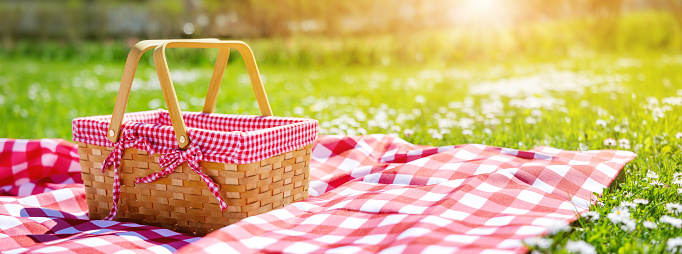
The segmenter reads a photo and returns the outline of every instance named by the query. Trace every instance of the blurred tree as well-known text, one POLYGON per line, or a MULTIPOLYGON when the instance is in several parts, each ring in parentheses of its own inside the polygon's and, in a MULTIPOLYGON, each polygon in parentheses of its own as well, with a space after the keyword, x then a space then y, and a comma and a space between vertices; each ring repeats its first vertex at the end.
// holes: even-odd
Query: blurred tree
POLYGON ((672 15, 675 19, 678 25, 679 29, 682 29, 682 0, 667 0, 668 6, 670 11, 672 15))
MULTIPOLYGON (((78 43, 86 36, 84 36, 87 31, 87 27, 86 26, 89 15, 63 15, 63 21, 65 25, 66 32, 66 36, 69 42, 74 43, 78 43)), ((65 8, 66 8, 67 13, 73 14, 78 13, 88 13, 85 8, 85 2, 82 0, 68 0, 65 8)))
MULTIPOLYGON (((595 31, 600 31, 602 32, 600 40, 603 47, 613 47, 617 44, 613 39, 617 30, 617 27, 620 21, 620 17, 622 9, 623 0, 591 0, 590 3, 591 14, 596 17, 595 31)), ((598 33, 596 37, 600 37, 598 33)))
MULTIPOLYGON (((452 11, 480 0, 354 0, 344 1, 288 0, 269 1, 265 0, 127 0, 112 1, 91 0, 0 0, 0 10, 2 41, 9 41, 18 36, 30 38, 57 38, 75 41, 84 38, 96 39, 138 37, 145 38, 182 37, 184 24, 191 24, 192 37, 285 37, 294 34, 324 34, 328 36, 363 35, 382 33, 393 33, 405 35, 415 31, 433 28, 458 28, 457 16, 463 12, 452 11)), ((505 5, 504 14, 509 16, 504 25, 541 20, 551 20, 574 17, 588 17, 594 28, 604 32, 604 36, 610 36, 617 26, 625 2, 636 6, 656 8, 663 2, 668 3, 662 7, 670 10, 677 22, 682 27, 682 0, 501 0, 493 3, 505 5)))
POLYGON ((11 2, 0 2, 0 33, 2 36, 2 46, 9 49, 13 48, 13 41, 16 31, 14 30, 17 26, 18 21, 18 17, 22 15, 23 10, 15 3, 11 2))

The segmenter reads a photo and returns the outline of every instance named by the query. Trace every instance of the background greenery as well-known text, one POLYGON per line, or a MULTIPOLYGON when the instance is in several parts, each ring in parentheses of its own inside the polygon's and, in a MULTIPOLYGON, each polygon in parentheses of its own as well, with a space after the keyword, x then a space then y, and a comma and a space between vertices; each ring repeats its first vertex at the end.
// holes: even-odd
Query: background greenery
MULTIPOLYGON (((676 251, 674 238, 682 236, 682 225, 669 218, 679 219, 682 212, 674 208, 682 199, 682 164, 682 29, 673 9, 675 1, 652 1, 661 4, 626 11, 609 5, 602 6, 590 1, 574 1, 586 9, 579 11, 567 11, 563 8, 525 8, 530 17, 515 20, 516 25, 480 25, 460 26, 434 25, 425 21, 407 29, 398 22, 361 31, 342 29, 304 32, 285 30, 243 35, 244 39, 254 50, 275 115, 309 117, 321 121, 321 133, 355 135, 374 133, 388 133, 417 144, 440 145, 475 143, 522 149, 543 145, 572 150, 623 149, 638 152, 638 158, 626 166, 623 177, 606 192, 592 209, 601 217, 595 220, 582 218, 571 227, 545 237, 546 245, 529 242, 534 251, 564 253, 575 249, 574 241, 584 241, 603 253, 644 253, 676 251), (634 230, 608 217, 617 209, 627 209, 629 219, 635 223, 634 230), (628 205, 636 200, 648 200, 647 204, 628 205)), ((71 121, 74 117, 111 114, 125 59, 132 43, 151 34, 53 35, 13 33, 12 39, 5 36, 0 53, 0 138, 71 138, 71 121)), ((182 110, 200 112, 217 51, 213 50, 172 49, 167 52, 182 110)), ((232 53, 215 112, 239 114, 259 114, 240 55, 232 53)), ((139 67, 127 111, 141 111, 165 107, 150 56, 146 54, 139 67)), ((321 20, 324 15, 314 16, 316 8, 332 8, 324 5, 315 5, 288 18, 321 20)), ((261 14, 266 8, 244 21, 250 26, 270 24, 252 17, 278 17, 285 14, 261 14)), ((197 37, 221 34, 202 32, 197 25, 196 33, 171 36, 197 37)), ((72 1, 74 8, 89 8, 99 2, 72 1)), ((153 5, 156 1, 130 1, 126 4, 153 5)), ((174 13, 180 19, 184 14, 180 1, 174 13)), ((419 7, 419 1, 407 1, 414 8, 419 7)), ((12 0, 1 4, 6 12, 12 0)), ((195 9, 192 18, 205 12, 195 9)), ((605 1, 610 4, 623 4, 623 1, 605 1)), ((222 12, 207 13, 212 18, 222 12)), ((344 11, 345 15, 355 15, 353 11, 344 11)))

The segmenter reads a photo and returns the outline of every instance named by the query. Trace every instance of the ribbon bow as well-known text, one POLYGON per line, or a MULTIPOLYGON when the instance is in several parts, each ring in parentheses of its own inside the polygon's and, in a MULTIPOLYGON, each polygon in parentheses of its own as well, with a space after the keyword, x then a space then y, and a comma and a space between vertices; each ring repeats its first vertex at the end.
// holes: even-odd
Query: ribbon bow
POLYGON ((198 146, 194 145, 194 143, 190 143, 190 147, 186 150, 182 150, 178 149, 170 153, 161 156, 159 160, 159 165, 163 170, 146 176, 142 178, 136 178, 135 183, 150 183, 167 174, 174 172, 175 168, 184 162, 187 162, 191 169, 200 176, 200 178, 204 181, 214 196, 218 199, 221 209, 226 209, 227 205, 222 198, 219 191, 219 187, 205 174, 202 172, 198 162, 202 160, 203 154, 198 146))
MULTIPOLYGON (((160 167, 164 170, 149 175, 142 178, 136 178, 135 183, 149 183, 154 181, 165 175, 174 172, 175 168, 184 162, 187 162, 191 169, 199 175, 201 179, 205 182, 214 196, 218 199, 221 209, 226 209, 227 205, 223 200, 219 192, 218 186, 205 174, 201 170, 198 162, 204 157, 199 147, 191 143, 189 149, 183 150, 178 149, 170 153, 161 156, 159 162, 160 167)), ((123 131, 120 141, 114 144, 114 149, 107 157, 103 163, 102 168, 103 174, 109 166, 113 165, 114 175, 113 192, 113 205, 109 214, 104 220, 114 220, 118 211, 118 203, 120 196, 120 180, 118 172, 121 162, 122 155, 124 150, 133 147, 138 149, 148 151, 151 155, 153 152, 152 148, 147 140, 142 137, 137 137, 137 133, 132 129, 127 129, 123 131)))

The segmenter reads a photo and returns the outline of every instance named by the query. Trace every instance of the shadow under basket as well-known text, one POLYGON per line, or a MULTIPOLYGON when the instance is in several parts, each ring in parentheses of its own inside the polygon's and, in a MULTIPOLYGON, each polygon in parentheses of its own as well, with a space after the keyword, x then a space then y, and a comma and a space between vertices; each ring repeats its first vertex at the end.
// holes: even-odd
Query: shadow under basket
MULTIPOLYGON (((122 156, 120 171, 121 191, 118 214, 114 220, 162 227, 180 232, 202 236, 248 217, 282 207, 293 202, 308 199, 310 163, 313 144, 291 151, 249 164, 231 164, 199 161, 200 168, 219 186, 221 195, 228 206, 226 210, 221 210, 218 201, 198 175, 184 162, 173 172, 153 182, 136 184, 135 177, 143 177, 162 170, 159 165, 160 154, 149 155, 146 151, 130 148, 125 150, 122 156)), ((112 192, 114 180, 114 170, 107 170, 102 174, 102 163, 114 148, 94 145, 78 142, 78 150, 89 210, 89 218, 95 220, 104 219, 112 209, 112 192)))

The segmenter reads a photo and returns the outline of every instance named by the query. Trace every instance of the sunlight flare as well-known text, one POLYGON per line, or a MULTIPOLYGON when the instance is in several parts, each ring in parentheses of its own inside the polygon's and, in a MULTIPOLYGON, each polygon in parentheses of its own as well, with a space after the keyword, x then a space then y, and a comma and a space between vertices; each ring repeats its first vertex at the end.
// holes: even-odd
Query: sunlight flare
POLYGON ((508 22, 510 17, 507 6, 505 6, 505 1, 501 0, 464 0, 454 13, 452 13, 454 19, 461 23, 467 23, 473 25, 500 25, 508 22))

